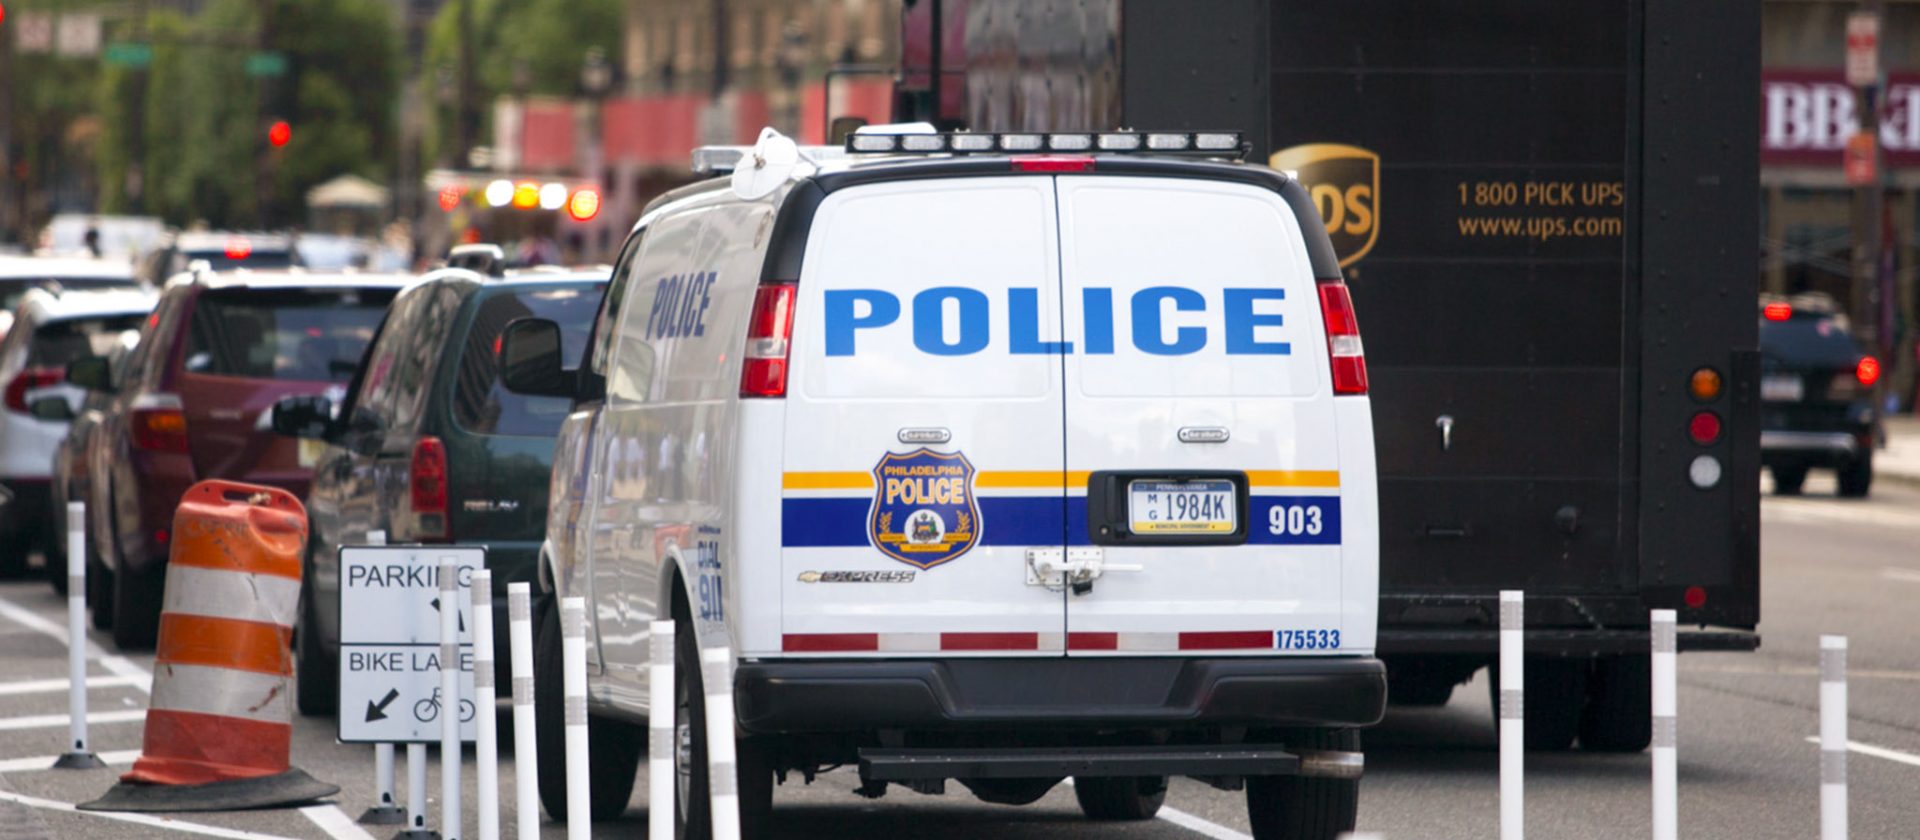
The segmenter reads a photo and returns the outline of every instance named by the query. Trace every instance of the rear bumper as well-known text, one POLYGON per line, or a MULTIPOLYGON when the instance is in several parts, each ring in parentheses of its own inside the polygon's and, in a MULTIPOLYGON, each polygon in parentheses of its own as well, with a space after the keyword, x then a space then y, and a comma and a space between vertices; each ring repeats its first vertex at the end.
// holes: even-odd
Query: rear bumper
POLYGON ((1018 729, 1081 730, 1123 728, 1193 728, 1211 726, 1299 727, 1356 727, 1379 722, 1386 702, 1385 667, 1375 658, 1053 658, 880 661, 821 660, 741 663, 736 672, 734 691, 740 727, 755 734, 866 732, 882 729, 965 731, 1018 729))
MULTIPOLYGON (((1553 656, 1574 656, 1620 654, 1644 654, 1650 650, 1650 632, 1646 629, 1539 628, 1525 630, 1525 651, 1529 654, 1553 656)), ((1499 647, 1498 629, 1491 627, 1432 629, 1383 628, 1379 632, 1377 648, 1382 655, 1426 655, 1497 654, 1499 647)), ((1751 651, 1759 648, 1760 636, 1756 631, 1733 629, 1699 629, 1678 631, 1679 651, 1751 651)))
POLYGON ((1761 432, 1760 442, 1763 458, 1782 454, 1801 455, 1820 455, 1832 457, 1853 458, 1863 450, 1862 436, 1868 433, 1864 430, 1859 433, 1839 431, 1805 431, 1770 430, 1761 432))

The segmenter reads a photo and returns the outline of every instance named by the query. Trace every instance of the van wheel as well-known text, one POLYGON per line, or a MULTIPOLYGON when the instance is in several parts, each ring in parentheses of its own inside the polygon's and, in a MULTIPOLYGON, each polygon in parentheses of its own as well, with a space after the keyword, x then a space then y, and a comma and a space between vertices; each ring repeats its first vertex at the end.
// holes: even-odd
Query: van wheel
MULTIPOLYGON (((1586 659, 1526 657, 1524 669, 1525 748, 1534 751, 1563 751, 1571 748, 1578 734, 1587 696, 1587 674, 1590 664, 1586 659)), ((1497 729, 1499 710, 1499 670, 1496 664, 1489 669, 1489 692, 1497 729)))
MULTIPOLYGON (((536 600, 534 687, 536 707, 536 740, 540 798, 548 814, 556 820, 567 819, 566 743, 563 676, 563 653, 558 598, 549 596, 536 600)), ((589 814, 591 820, 609 820, 624 814, 631 795, 646 735, 644 729, 589 715, 589 814)))
POLYGON ((1089 819, 1107 821, 1138 821, 1153 818, 1163 805, 1168 787, 1167 777, 1074 777, 1074 792, 1083 814, 1089 819))
POLYGON ((1650 656, 1644 655, 1622 655, 1601 658, 1594 663, 1590 678, 1587 704, 1581 718, 1579 740, 1583 750, 1597 752, 1637 753, 1648 747, 1652 734, 1650 710, 1651 702, 1650 656))
POLYGON ((1776 495, 1791 496, 1800 494, 1808 473, 1808 468, 1802 465, 1796 466, 1783 466, 1772 466, 1771 471, 1774 482, 1776 495))
POLYGON ((123 565, 120 571, 114 575, 112 594, 113 627, 112 634, 116 647, 123 650, 149 650, 155 646, 164 592, 164 568, 137 573, 123 565))
POLYGON ((338 657, 328 657, 323 649, 310 593, 311 580, 301 590, 295 658, 296 680, 296 699, 299 712, 304 716, 316 717, 334 714, 338 707, 338 657))
MULTIPOLYGON (((711 808, 708 767, 704 687, 700 664, 700 655, 685 601, 676 593, 673 614, 676 626, 674 745, 673 753, 676 780, 675 837, 681 840, 699 840, 711 836, 711 808)), ((772 745, 765 739, 741 738, 736 743, 737 796, 742 840, 758 840, 772 836, 774 771, 772 745)))
MULTIPOLYGON (((1246 786, 1249 820, 1255 840, 1331 840, 1354 829, 1357 819, 1359 781, 1293 776, 1248 777, 1246 786)), ((1359 732, 1352 730, 1305 730, 1280 739, 1286 746, 1303 749, 1357 751, 1361 749, 1359 732)))
POLYGON ((1868 497, 1873 477, 1872 456, 1868 450, 1859 459, 1845 465, 1837 470, 1838 486, 1838 495, 1847 498, 1863 498, 1868 497))

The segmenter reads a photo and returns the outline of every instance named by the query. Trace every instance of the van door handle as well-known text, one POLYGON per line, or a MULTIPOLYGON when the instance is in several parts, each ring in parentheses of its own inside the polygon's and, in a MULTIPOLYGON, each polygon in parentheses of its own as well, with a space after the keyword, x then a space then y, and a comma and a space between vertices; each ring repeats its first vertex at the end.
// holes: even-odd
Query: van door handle
POLYGON ((1435 419, 1435 426, 1439 429, 1441 441, 1441 447, 1443 451, 1450 451, 1451 443, 1451 435, 1453 428, 1454 420, 1450 415, 1442 414, 1435 419))

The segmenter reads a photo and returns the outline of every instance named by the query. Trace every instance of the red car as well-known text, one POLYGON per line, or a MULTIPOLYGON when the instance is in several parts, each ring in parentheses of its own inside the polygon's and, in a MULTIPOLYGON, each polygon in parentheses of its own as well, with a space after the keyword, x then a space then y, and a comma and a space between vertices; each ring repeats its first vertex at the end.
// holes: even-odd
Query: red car
POLYGON ((198 480, 220 478, 275 486, 306 496, 315 452, 294 439, 274 435, 269 427, 271 406, 285 396, 342 393, 393 297, 412 278, 399 276, 313 275, 296 270, 269 272, 198 272, 177 276, 167 284, 123 370, 111 370, 103 357, 84 360, 69 367, 71 382, 110 394, 90 456, 89 512, 99 565, 89 573, 99 584, 88 587, 97 625, 108 625, 121 648, 150 648, 156 637, 175 507, 184 492, 198 480))

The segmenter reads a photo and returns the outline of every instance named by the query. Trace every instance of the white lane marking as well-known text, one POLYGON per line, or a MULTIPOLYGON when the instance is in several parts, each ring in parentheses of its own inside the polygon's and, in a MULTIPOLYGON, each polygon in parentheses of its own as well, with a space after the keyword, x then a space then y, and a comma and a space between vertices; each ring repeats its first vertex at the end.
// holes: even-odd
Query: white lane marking
MULTIPOLYGON (((70 715, 64 713, 58 714, 39 715, 10 718, 0 718, 0 731, 8 731, 30 729, 66 727, 70 724, 70 715)), ((116 711, 89 713, 86 717, 89 725, 98 724, 124 723, 145 720, 146 710, 122 710, 116 711)))
POLYGON ((303 807, 299 809, 301 813, 330 836, 339 840, 373 840, 372 836, 360 827, 335 805, 328 804, 303 807))
POLYGON ((294 840, 280 836, 243 831, 187 822, 171 818, 154 817, 143 814, 119 812, 81 811, 69 803, 22 795, 8 791, 0 791, 0 801, 9 801, 26 806, 154 827, 211 837, 228 838, 232 840, 294 840))
MULTIPOLYGON (((53 678, 5 683, 0 683, 0 695, 14 695, 39 693, 66 692, 71 681, 66 678, 53 678)), ((89 676, 86 681, 88 689, 125 686, 137 686, 146 682, 140 678, 118 675, 109 676, 89 676)))
MULTIPOLYGON (((1849 751, 1865 755, 1912 766, 1920 767, 1920 756, 1906 752, 1849 740, 1847 744, 1849 751)), ((1808 742, 1818 744, 1821 740, 1816 736, 1809 736, 1804 740, 1808 742)))
POLYGON ((1886 567, 1881 572, 1881 576, 1886 579, 1910 583, 1920 583, 1920 571, 1893 567, 1886 567))
MULTIPOLYGON (((0 773, 37 771, 50 769, 59 756, 38 756, 0 761, 0 773)), ((141 750, 123 750, 97 753, 97 757, 109 765, 119 765, 130 764, 140 756, 141 750)))
MULTIPOLYGON (((1156 818, 1185 829, 1218 840, 1254 840, 1251 836, 1172 807, 1163 805, 1156 814, 1156 818)), ((1074 783, 1072 777, 1062 781, 1065 786, 1072 787, 1074 783)))

